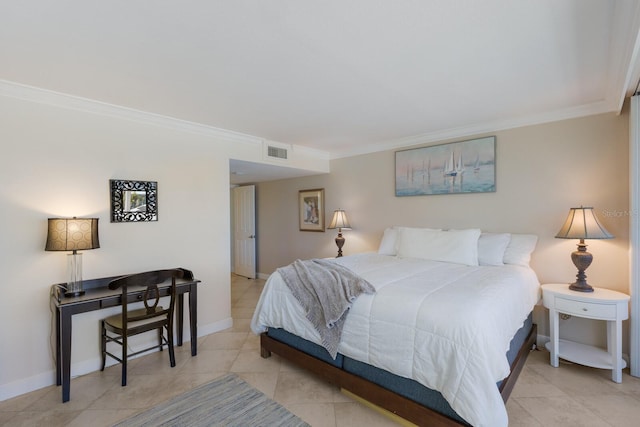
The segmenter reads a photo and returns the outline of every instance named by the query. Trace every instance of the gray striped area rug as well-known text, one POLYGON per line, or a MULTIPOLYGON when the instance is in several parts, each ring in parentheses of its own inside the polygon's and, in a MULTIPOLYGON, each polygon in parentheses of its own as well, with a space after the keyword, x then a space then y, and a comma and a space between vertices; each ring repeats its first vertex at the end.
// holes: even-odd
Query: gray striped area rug
POLYGON ((300 427, 309 425, 280 405, 249 385, 236 375, 231 373, 176 397, 132 417, 117 425, 122 427, 147 426, 235 426, 239 427, 274 426, 300 427))

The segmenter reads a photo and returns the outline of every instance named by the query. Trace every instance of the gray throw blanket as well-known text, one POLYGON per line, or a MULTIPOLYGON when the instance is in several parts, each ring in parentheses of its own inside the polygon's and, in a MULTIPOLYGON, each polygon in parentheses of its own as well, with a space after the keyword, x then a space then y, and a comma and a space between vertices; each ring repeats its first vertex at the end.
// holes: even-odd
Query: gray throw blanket
POLYGON ((307 318, 318 332, 324 347, 334 360, 337 355, 337 350, 347 312, 351 307, 353 302, 362 293, 375 293, 375 288, 368 282, 347 268, 334 262, 320 259, 303 260, 296 260, 291 264, 277 270, 294 296, 298 300, 305 311, 307 318))

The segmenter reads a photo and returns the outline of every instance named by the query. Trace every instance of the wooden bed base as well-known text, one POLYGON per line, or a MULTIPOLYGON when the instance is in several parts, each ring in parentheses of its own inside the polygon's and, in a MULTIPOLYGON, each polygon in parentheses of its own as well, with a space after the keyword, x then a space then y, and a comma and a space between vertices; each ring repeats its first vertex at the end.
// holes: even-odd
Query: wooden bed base
MULTIPOLYGON (((327 381, 347 390, 371 403, 389 411, 417 425, 434 427, 445 426, 460 426, 458 422, 416 402, 393 392, 368 380, 325 362, 268 336, 266 332, 260 336, 261 344, 261 357, 269 358, 272 352, 312 372, 327 381)), ((536 342, 537 332, 537 325, 533 324, 527 337, 511 366, 511 373, 501 384, 500 391, 505 404, 524 365, 530 351, 536 342)))

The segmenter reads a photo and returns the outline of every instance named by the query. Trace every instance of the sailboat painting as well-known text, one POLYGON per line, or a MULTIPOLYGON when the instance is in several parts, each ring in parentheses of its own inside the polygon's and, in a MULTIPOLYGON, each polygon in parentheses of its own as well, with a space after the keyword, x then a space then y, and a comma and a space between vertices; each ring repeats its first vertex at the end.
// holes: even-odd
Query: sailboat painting
POLYGON ((446 194, 496 192, 496 165, 495 156, 496 136, 491 136, 470 140, 399 151, 395 152, 395 180, 396 196, 406 196, 446 194))

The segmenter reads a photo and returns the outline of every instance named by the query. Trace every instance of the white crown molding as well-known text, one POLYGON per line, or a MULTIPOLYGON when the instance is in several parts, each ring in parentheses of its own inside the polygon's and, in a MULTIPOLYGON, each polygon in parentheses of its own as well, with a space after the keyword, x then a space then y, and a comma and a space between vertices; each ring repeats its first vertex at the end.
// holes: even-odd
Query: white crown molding
MULTIPOLYGON (((123 119, 148 125, 197 134, 220 140, 245 143, 262 146, 266 139, 263 138, 152 113, 142 111, 17 83, 0 79, 0 96, 10 97, 37 103, 123 119)), ((331 153, 303 146, 286 144, 275 141, 268 141, 279 145, 291 147, 292 151, 314 158, 327 160, 354 156, 436 142, 454 138, 459 138, 502 130, 568 119, 614 111, 617 107, 610 102, 603 101, 551 112, 511 119, 476 124, 376 143, 369 144, 365 147, 331 153)))
POLYGON ((456 138, 460 138, 510 129, 582 117, 615 111, 615 106, 605 100, 593 103, 555 111, 509 119, 474 124, 462 127, 447 129, 440 131, 421 134, 399 139, 391 140, 370 144, 365 147, 333 153, 332 159, 342 158, 408 147, 456 138))
POLYGON ((138 110, 94 100, 4 80, 0 80, 0 95, 42 104, 128 120, 148 125, 166 128, 179 131, 192 133, 233 142, 241 142, 262 145, 263 138, 223 129, 153 113, 138 110))
MULTIPOLYGON (((10 97, 32 102, 101 115, 137 122, 143 124, 184 132, 192 133, 230 142, 239 143, 247 143, 260 146, 267 142, 264 138, 210 126, 166 116, 133 109, 116 105, 26 85, 0 79, 0 96, 10 97)), ((268 142, 280 146, 287 147, 292 151, 309 157, 321 160, 329 160, 331 157, 329 152, 302 146, 283 143, 269 140, 268 142)))

